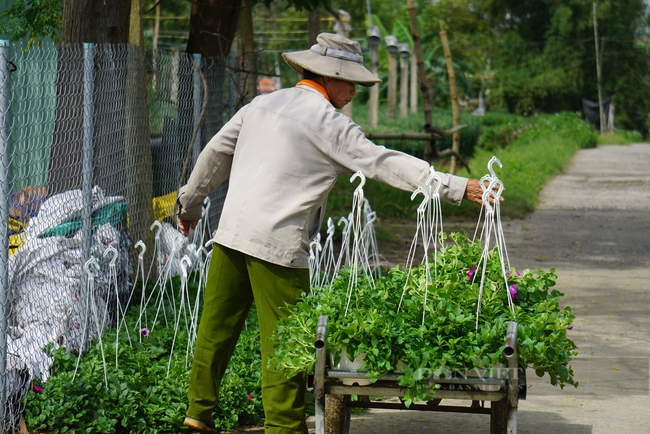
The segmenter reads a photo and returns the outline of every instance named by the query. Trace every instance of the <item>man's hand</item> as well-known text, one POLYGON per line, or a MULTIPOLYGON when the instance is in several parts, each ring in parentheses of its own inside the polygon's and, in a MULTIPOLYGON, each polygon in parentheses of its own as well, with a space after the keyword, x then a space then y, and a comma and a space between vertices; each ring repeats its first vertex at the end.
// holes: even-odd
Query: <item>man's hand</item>
MULTIPOLYGON (((464 199, 477 203, 482 204, 483 202, 483 189, 481 185, 479 180, 474 179, 470 179, 467 184, 464 196, 464 199)), ((505 199, 500 196, 500 203, 505 199)), ((494 186, 494 190, 498 190, 498 186, 494 186)), ((490 197, 490 202, 493 202, 493 197, 490 197)))
POLYGON ((178 230, 185 236, 187 237, 190 231, 190 229, 192 229, 196 228, 198 221, 199 220, 189 221, 178 219, 177 219, 178 230))

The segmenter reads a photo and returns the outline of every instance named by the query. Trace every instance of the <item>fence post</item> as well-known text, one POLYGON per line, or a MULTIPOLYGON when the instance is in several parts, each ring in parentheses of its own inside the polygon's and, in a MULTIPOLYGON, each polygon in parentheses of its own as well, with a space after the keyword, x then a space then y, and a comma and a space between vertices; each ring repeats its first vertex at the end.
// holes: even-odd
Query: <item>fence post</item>
MULTIPOLYGON (((83 43, 83 53, 84 69, 83 80, 84 84, 83 107, 83 167, 82 196, 83 200, 82 215, 82 248, 81 287, 82 301, 91 295, 85 292, 88 286, 88 278, 84 266, 90 258, 90 253, 92 245, 92 216, 93 162, 93 144, 94 88, 94 63, 95 43, 83 43)), ((87 321, 88 312, 84 311, 85 303, 80 302, 81 319, 87 321)), ((85 348, 85 334, 89 328, 86 326, 80 341, 80 352, 85 348)))
POLYGON ((8 206, 9 186, 9 111, 10 89, 8 63, 9 59, 9 42, 5 40, 0 40, 0 56, 3 60, 0 64, 0 154, 1 158, 0 177, 0 271, 0 401, 0 425, 4 430, 6 391, 7 341, 7 322, 8 279, 8 222, 9 210, 8 206))
POLYGON ((202 149, 201 145, 202 141, 201 136, 200 116, 202 104, 202 82, 199 71, 202 66, 201 53, 193 53, 193 61, 195 66, 193 70, 193 114, 194 128, 196 129, 196 133, 193 148, 193 164, 194 166, 202 149))

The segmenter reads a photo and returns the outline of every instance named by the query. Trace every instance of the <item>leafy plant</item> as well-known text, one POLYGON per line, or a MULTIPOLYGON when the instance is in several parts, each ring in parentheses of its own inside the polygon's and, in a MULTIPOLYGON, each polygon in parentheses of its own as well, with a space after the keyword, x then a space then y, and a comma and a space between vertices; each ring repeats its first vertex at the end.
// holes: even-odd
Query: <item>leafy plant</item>
MULTIPOLYGON (((38 382, 26 397, 26 421, 30 431, 45 430, 52 434, 78 432, 117 433, 127 429, 133 433, 147 433, 176 432, 181 429, 187 406, 186 392, 189 381, 191 358, 187 354, 187 334, 185 326, 181 320, 170 363, 174 336, 173 319, 161 320, 150 330, 135 331, 139 312, 134 307, 127 316, 130 343, 122 327, 116 366, 115 357, 115 329, 109 329, 102 338, 107 367, 105 378, 101 347, 95 342, 81 358, 76 370, 77 355, 68 353, 63 346, 54 351, 54 371, 45 384, 38 382)), ((262 416, 259 341, 259 331, 256 314, 253 308, 221 385, 219 404, 213 415, 218 428, 228 430, 246 420, 254 423, 262 416)), ((153 305, 148 312, 148 318, 155 318, 157 308, 153 305)), ((171 302, 165 306, 166 312, 173 312, 171 302)), ((178 279, 174 279, 171 286, 179 288, 178 279)), ((196 293, 196 285, 190 285, 192 292, 196 293)))
POLYGON ((539 376, 548 374, 551 384, 563 387, 567 384, 577 386, 569 363, 577 353, 576 345, 566 336, 574 318, 569 307, 560 310, 559 303, 563 294, 553 288, 557 276, 552 268, 549 272, 524 270, 521 274, 513 269, 505 282, 496 250, 492 250, 488 261, 478 323, 476 317, 479 295, 479 279, 474 279, 475 270, 482 253, 481 244, 469 240, 464 234, 455 233, 450 236, 455 242, 442 249, 429 266, 421 265, 409 270, 394 268, 373 281, 363 277, 354 288, 349 288, 349 270, 344 270, 329 287, 303 295, 298 304, 286 307, 291 314, 279 322, 275 335, 279 344, 270 363, 286 371, 287 375, 313 369, 315 361, 313 341, 319 315, 329 316, 327 344, 329 350, 337 355, 345 347, 350 359, 364 352, 364 371, 374 381, 400 366, 403 372, 398 382, 409 389, 404 401, 421 400, 433 397, 436 391, 430 390, 429 378, 440 373, 492 368, 508 362, 502 354, 508 320, 518 322, 518 353, 521 366, 533 368, 539 376), (509 308, 506 291, 514 292, 514 309, 509 308))

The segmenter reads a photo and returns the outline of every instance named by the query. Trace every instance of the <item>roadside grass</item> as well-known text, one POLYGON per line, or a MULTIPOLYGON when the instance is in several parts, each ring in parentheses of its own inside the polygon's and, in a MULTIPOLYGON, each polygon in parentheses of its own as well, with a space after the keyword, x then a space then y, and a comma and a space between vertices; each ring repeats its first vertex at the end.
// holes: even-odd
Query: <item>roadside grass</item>
POLYGON ((598 135, 598 145, 625 145, 642 142, 641 134, 635 131, 616 130, 616 131, 602 135, 598 135))
MULTIPOLYGON (((531 213, 537 204, 540 191, 550 178, 564 169, 578 149, 597 146, 598 138, 592 126, 572 113, 560 113, 553 115, 542 115, 535 117, 526 117, 502 114, 492 117, 478 118, 487 124, 492 137, 497 138, 498 144, 481 138, 469 161, 471 173, 463 168, 456 175, 479 179, 488 172, 487 164, 492 156, 496 156, 504 167, 492 166, 506 188, 503 194, 505 200, 500 208, 503 219, 520 218, 531 213)), ((406 192, 368 179, 364 188, 365 196, 380 218, 415 221, 416 211, 419 201, 415 203, 410 200, 411 192, 406 192)), ((351 184, 348 177, 341 177, 330 194, 327 215, 337 221, 340 216, 347 216, 351 209, 352 195, 359 182, 351 184)), ((458 207, 443 203, 443 217, 450 219, 464 220, 476 218, 480 210, 479 204, 465 202, 458 207)), ((434 161, 433 165, 438 171, 448 172, 448 161, 434 161)), ((403 124, 406 128, 415 124, 411 121, 403 124)), ((396 129, 397 119, 391 127, 396 129)))

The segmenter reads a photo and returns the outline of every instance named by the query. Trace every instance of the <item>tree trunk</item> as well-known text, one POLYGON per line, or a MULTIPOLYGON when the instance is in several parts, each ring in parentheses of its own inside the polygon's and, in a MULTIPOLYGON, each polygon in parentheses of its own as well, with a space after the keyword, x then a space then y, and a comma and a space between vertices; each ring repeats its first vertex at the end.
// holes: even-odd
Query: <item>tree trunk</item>
POLYGON ((57 104, 50 163, 48 193, 53 194, 80 187, 82 183, 82 149, 83 137, 81 133, 83 124, 83 83, 79 78, 83 71, 81 58, 66 58, 66 52, 71 53, 82 43, 121 43, 128 42, 129 34, 129 19, 131 7, 131 0, 108 0, 104 1, 88 0, 64 0, 62 7, 62 18, 60 39, 61 47, 57 78, 57 104), (68 51, 67 45, 71 46, 68 51))
POLYGON ((131 0, 63 0, 60 40, 61 44, 90 42, 99 43, 126 43, 129 39, 129 24, 131 5, 131 0))
POLYGON ((240 13, 238 30, 242 72, 243 78, 241 100, 243 104, 247 104, 256 96, 257 92, 256 57, 254 39, 252 12, 252 0, 242 0, 242 9, 240 13))
MULTIPOLYGON (((421 93, 423 99, 424 119, 425 123, 424 128, 425 132, 432 132, 432 112, 429 91, 426 80, 426 75, 423 58, 414 0, 407 0, 407 7, 409 14, 409 19, 411 32, 414 45, 414 54, 417 59, 417 67, 421 93)), ((424 160, 431 162, 432 158, 437 154, 436 143, 433 139, 432 141, 426 141, 424 156, 424 160)))
MULTIPOLYGON (((448 72, 453 121, 454 128, 460 124, 460 120, 458 104, 458 96, 455 78, 455 73, 450 50, 445 32, 441 25, 441 29, 440 36, 442 44, 448 72)), ((453 135, 452 148, 453 151, 458 154, 460 146, 460 133, 456 131, 453 135)), ((455 157, 453 155, 451 159, 450 171, 451 175, 456 173, 456 166, 457 162, 455 157)))
POLYGON ((186 51, 193 54, 198 52, 203 58, 219 60, 227 56, 230 52, 237 28, 242 0, 204 0, 192 3, 189 36, 186 51))
POLYGON ((150 235, 148 228, 152 218, 152 187, 148 119, 142 50, 143 41, 140 12, 140 0, 63 0, 63 7, 57 85, 57 107, 51 154, 48 192, 52 194, 82 187, 83 135, 83 105, 84 83, 78 78, 83 77, 83 64, 81 43, 110 44, 126 44, 131 42, 140 47, 140 51, 123 46, 110 49, 96 47, 94 60, 96 71, 94 101, 93 136, 93 185, 99 185, 107 195, 124 195, 130 208, 130 230, 132 238, 147 240, 150 235))
POLYGON ((308 18, 308 43, 310 46, 317 43, 316 42, 317 37, 320 32, 320 8, 316 8, 314 11, 309 13, 308 18))

